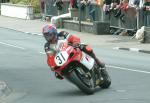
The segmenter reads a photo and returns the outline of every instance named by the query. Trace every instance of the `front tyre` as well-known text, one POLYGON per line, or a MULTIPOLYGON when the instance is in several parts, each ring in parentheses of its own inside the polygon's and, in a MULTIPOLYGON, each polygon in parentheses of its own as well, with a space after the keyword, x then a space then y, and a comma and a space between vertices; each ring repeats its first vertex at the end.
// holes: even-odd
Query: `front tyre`
POLYGON ((82 91, 86 94, 93 94, 94 92, 94 83, 92 78, 89 78, 85 71, 80 67, 76 67, 76 69, 75 69, 68 74, 70 75, 66 77, 73 83, 82 91))
POLYGON ((109 88, 109 87, 111 84, 111 79, 107 71, 105 70, 107 69, 102 69, 101 72, 101 74, 103 78, 103 83, 99 85, 100 87, 104 89, 109 88))

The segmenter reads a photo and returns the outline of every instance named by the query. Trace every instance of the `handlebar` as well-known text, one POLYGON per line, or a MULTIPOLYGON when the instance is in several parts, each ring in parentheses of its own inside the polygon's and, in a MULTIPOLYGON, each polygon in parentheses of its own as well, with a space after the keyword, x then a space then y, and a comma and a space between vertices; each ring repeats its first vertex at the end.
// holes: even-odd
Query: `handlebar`
POLYGON ((83 44, 78 44, 80 43, 73 45, 70 43, 67 44, 69 45, 75 48, 75 49, 78 48, 81 50, 83 49, 85 45, 83 44))

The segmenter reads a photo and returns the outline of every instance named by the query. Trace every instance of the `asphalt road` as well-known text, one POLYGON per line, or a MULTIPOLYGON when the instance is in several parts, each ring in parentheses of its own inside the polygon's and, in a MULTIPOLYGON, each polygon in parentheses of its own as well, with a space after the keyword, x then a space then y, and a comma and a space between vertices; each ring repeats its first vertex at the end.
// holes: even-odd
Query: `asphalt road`
POLYGON ((4 97, 0 97, 0 103, 59 103, 116 103, 149 103, 150 101, 149 94, 150 96, 150 88, 149 90, 150 84, 150 55, 148 54, 117 50, 114 50, 113 47, 93 46, 94 50, 100 59, 106 62, 107 68, 110 75, 112 79, 112 84, 109 89, 103 89, 97 88, 94 95, 86 95, 82 93, 79 89, 65 80, 62 81, 55 79, 54 74, 50 70, 46 63, 46 57, 44 53, 43 47, 45 40, 40 36, 30 35, 15 31, 0 28, 0 80, 7 82, 8 86, 12 91, 9 95, 4 97))

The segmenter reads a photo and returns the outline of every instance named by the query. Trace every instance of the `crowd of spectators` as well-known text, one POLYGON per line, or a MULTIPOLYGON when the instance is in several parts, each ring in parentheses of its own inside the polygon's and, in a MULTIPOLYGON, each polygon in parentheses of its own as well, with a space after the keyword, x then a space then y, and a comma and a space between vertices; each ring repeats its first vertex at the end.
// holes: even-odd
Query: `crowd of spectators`
MULTIPOLYGON (((139 27, 146 26, 150 26, 150 16, 149 18, 150 12, 150 0, 52 0, 55 1, 55 6, 56 6, 58 10, 62 10, 63 6, 63 2, 65 1, 69 1, 69 8, 74 8, 79 9, 84 12, 84 11, 88 10, 88 14, 87 14, 84 16, 89 15, 92 17, 92 21, 95 21, 97 11, 98 9, 93 9, 93 5, 97 5, 97 7, 99 6, 99 10, 100 8, 102 12, 103 10, 103 16, 107 15, 112 17, 112 16, 123 23, 127 23, 129 22, 128 19, 137 19, 138 17, 139 21, 139 27), (79 7, 79 1, 80 3, 80 9, 79 7), (87 8, 89 9, 84 9, 87 8), (128 15, 128 18, 127 17, 128 15)), ((137 25, 136 29, 139 29, 137 25)), ((99 16, 102 14, 97 14, 99 16)), ((122 31, 126 31, 128 30, 124 30, 122 31)), ((117 33, 116 33, 117 35, 120 31, 117 33)))

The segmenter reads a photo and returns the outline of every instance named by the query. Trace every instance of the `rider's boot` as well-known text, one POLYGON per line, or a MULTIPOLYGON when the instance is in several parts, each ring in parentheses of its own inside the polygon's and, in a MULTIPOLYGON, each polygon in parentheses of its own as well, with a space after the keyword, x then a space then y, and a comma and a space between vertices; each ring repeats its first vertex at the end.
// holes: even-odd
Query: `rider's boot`
POLYGON ((64 78, 62 76, 55 72, 55 77, 58 79, 62 80, 64 78))

